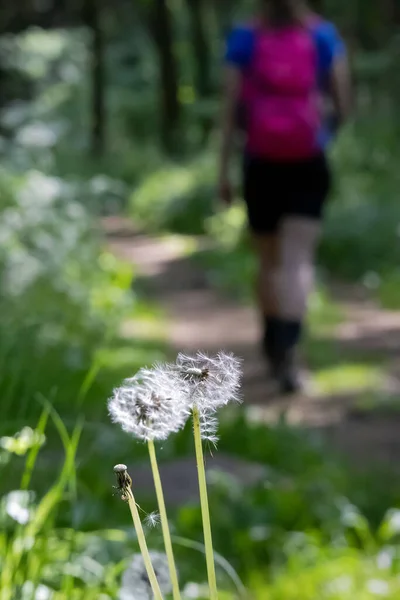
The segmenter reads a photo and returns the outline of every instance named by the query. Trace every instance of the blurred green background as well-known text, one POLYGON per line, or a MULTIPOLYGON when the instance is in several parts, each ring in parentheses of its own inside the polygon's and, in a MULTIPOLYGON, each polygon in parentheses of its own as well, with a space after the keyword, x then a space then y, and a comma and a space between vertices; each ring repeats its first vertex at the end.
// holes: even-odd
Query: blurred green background
MULTIPOLYGON (((246 0, 140 0, 108 4, 94 0, 66 0, 59 3, 28 0, 1 8, 0 29, 0 600, 103 600, 117 598, 121 573, 137 546, 125 506, 112 495, 114 463, 142 464, 147 451, 110 424, 105 403, 115 385, 143 365, 170 356, 167 316, 161 303, 150 297, 135 264, 116 257, 110 250, 102 224, 104 217, 123 216, 134 228, 154 237, 183 236, 188 260, 222 293, 242 304, 250 303, 254 265, 240 202, 223 214, 215 209, 218 102, 224 37, 235 20, 250 14, 254 3, 246 0), (127 332, 126 323, 135 323, 133 336, 127 332)), ((337 454, 323 436, 281 420, 267 425, 250 418, 243 408, 221 414, 219 453, 262 467, 257 483, 246 485, 226 474, 210 479, 210 502, 216 551, 230 564, 217 567, 223 598, 237 598, 239 577, 253 598, 280 600, 398 599, 400 594, 400 487, 396 474, 399 455, 389 451, 387 462, 357 465, 337 454)), ((311 334, 304 349, 316 383, 328 393, 355 391, 359 414, 373 423, 383 404, 392 425, 398 413, 397 393, 387 398, 379 383, 385 377, 387 357, 379 348, 371 355, 335 347, 323 336, 344 324, 344 309, 337 288, 353 289, 374 304, 376 313, 400 309, 400 167, 400 73, 400 4, 395 0, 322 0, 314 3, 326 16, 335 20, 349 47, 357 100, 354 117, 331 150, 337 178, 319 254, 319 281, 311 314, 311 334)), ((186 500, 171 507, 178 565, 188 598, 204 598, 205 572, 198 502, 186 500)), ((169 463, 193 454, 190 431, 185 431, 164 444, 159 458, 169 463)), ((139 487, 135 491, 144 511, 155 510, 154 495, 139 487)), ((160 530, 148 531, 151 548, 162 548, 160 530)))

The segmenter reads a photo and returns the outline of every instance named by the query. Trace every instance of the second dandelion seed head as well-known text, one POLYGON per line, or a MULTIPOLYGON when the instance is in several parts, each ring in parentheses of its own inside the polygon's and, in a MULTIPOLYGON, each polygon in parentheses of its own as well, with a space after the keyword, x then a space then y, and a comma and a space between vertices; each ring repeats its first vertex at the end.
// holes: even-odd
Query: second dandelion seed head
POLYGON ((177 358, 176 366, 180 379, 185 385, 189 405, 198 412, 202 439, 206 440, 215 445, 218 439, 217 435, 218 421, 215 413, 221 407, 232 401, 240 401, 239 395, 241 375, 241 362, 233 355, 221 351, 215 356, 211 357, 201 352, 197 352, 193 357, 180 353, 177 358))
POLYGON ((170 434, 179 430, 185 423, 189 413, 185 398, 179 388, 161 367, 157 366, 153 369, 141 369, 136 376, 123 382, 122 386, 114 390, 114 393, 108 404, 109 411, 112 421, 121 425, 123 430, 144 441, 165 440, 170 434))
POLYGON ((190 402, 202 409, 209 409, 216 410, 232 401, 239 401, 239 395, 241 375, 241 362, 233 354, 229 354, 221 351, 215 356, 209 356, 205 353, 199 352, 192 356, 190 356, 180 353, 177 358, 176 364, 180 374, 181 379, 185 382, 189 389, 190 402))

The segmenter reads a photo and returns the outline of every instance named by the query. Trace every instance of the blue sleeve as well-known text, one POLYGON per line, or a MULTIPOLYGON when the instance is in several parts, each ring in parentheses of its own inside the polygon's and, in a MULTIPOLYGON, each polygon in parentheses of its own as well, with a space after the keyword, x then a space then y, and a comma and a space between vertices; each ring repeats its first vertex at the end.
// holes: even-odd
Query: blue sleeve
POLYGON ((251 60, 254 44, 254 32, 248 27, 241 26, 234 29, 232 31, 229 35, 227 40, 225 54, 225 62, 240 69, 242 69, 248 66, 251 60))
POLYGON ((324 79, 329 75, 336 58, 346 54, 346 47, 335 26, 329 22, 322 22, 317 28, 314 33, 318 51, 318 67, 321 78, 324 79))

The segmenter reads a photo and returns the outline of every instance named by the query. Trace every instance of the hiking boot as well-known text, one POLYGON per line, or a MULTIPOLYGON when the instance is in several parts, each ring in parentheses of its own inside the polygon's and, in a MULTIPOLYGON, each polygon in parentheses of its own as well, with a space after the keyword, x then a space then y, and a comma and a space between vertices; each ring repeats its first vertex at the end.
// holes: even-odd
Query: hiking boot
POLYGON ((293 352, 288 352, 279 365, 276 365, 274 371, 274 377, 278 383, 280 391, 283 395, 296 394, 302 389, 302 384, 300 380, 300 375, 296 366, 293 352))
POLYGON ((278 377, 280 361, 277 360, 276 354, 271 347, 271 343, 265 335, 261 342, 261 354, 267 365, 268 370, 269 374, 273 379, 277 379, 278 377))
POLYGON ((267 362, 270 376, 278 383, 281 394, 293 394, 299 391, 302 387, 300 380, 300 376, 296 367, 296 363, 295 358, 296 354, 295 350, 299 336, 300 324, 296 322, 291 322, 276 318, 267 318, 265 324, 264 335, 262 341, 262 352, 267 362))

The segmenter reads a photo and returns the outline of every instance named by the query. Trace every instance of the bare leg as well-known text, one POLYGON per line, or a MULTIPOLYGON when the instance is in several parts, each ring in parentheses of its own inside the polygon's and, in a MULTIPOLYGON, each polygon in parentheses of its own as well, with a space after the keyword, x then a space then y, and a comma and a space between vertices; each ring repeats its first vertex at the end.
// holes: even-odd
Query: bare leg
POLYGON ((277 234, 272 234, 254 235, 253 242, 258 260, 258 271, 256 285, 257 298, 259 307, 261 323, 261 329, 263 330, 262 343, 262 350, 264 355, 268 362, 270 369, 274 370, 274 322, 278 318, 280 307, 276 288, 274 285, 274 273, 279 264, 280 258, 279 238, 277 234))
POLYGON ((280 228, 279 237, 279 261, 271 275, 271 284, 277 299, 279 310, 275 325, 275 332, 274 347, 276 354, 276 363, 275 374, 278 380, 282 391, 290 393, 296 391, 301 387, 295 366, 295 351, 301 335, 302 324, 307 308, 309 295, 313 284, 314 274, 314 255, 320 232, 320 221, 302 217, 291 216, 284 219, 280 228))
POLYGON ((258 296, 261 312, 264 318, 264 335, 263 346, 274 375, 279 381, 283 391, 295 391, 299 385, 294 364, 294 352, 300 337, 302 324, 307 308, 309 294, 313 284, 314 272, 314 255, 320 232, 320 221, 302 217, 291 216, 284 219, 277 234, 255 237, 254 241, 259 260, 258 289, 258 296))
POLYGON ((321 226, 319 221, 302 217, 291 216, 285 218, 280 229, 279 239, 280 261, 272 276, 274 292, 276 295, 279 306, 279 316, 284 319, 301 321, 304 317, 307 309, 308 298, 314 282, 314 256, 320 233, 321 226))
POLYGON ((268 235, 254 235, 253 242, 258 259, 257 292, 257 298, 261 314, 265 317, 273 317, 279 315, 279 301, 273 283, 272 278, 274 271, 279 263, 279 257, 280 253, 279 246, 279 238, 275 233, 268 235))

